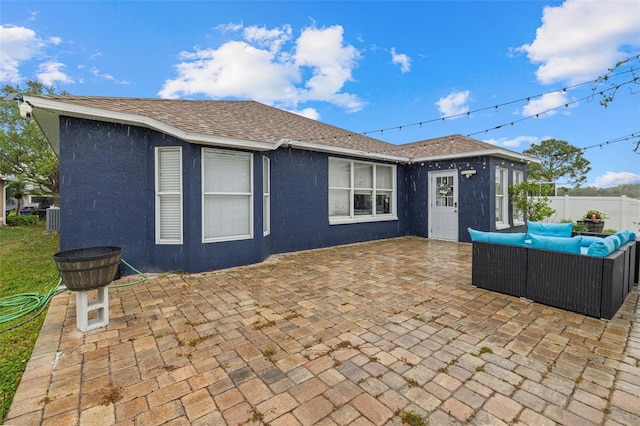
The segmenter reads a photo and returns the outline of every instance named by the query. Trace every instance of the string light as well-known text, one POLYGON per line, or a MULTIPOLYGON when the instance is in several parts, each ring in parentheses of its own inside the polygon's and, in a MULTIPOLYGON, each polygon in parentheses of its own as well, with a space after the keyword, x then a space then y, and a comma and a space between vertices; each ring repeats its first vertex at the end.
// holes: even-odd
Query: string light
MULTIPOLYGON (((464 116, 470 118, 471 114, 475 114, 489 110, 497 110, 502 107, 523 102, 529 102, 533 99, 539 98, 547 95, 560 92, 567 93, 568 90, 572 90, 590 84, 595 84, 590 95, 576 100, 565 103, 562 105, 539 112, 534 115, 528 116, 476 132, 465 135, 468 137, 500 129, 506 126, 514 127, 515 124, 532 118, 540 118, 540 116, 562 108, 569 108, 570 105, 586 100, 590 100, 597 96, 604 96, 606 92, 615 91, 626 84, 633 83, 638 83, 638 78, 635 74, 640 69, 632 67, 629 69, 618 73, 577 84, 506 102, 465 112, 417 122, 357 133, 345 132, 340 135, 322 137, 310 142, 320 143, 331 138, 336 142, 339 137, 366 136, 377 133, 384 136, 384 131, 395 130, 402 130, 403 128, 417 126, 422 129, 423 124, 432 123, 438 121, 442 122, 464 116), (611 87, 607 89, 596 92, 595 88, 598 84, 629 73, 634 77, 629 80, 611 87)), ((640 53, 629 58, 625 62, 629 62, 640 59, 640 53)), ((640 150, 640 140, 634 151, 640 150)), ((582 149, 588 149, 593 147, 587 147, 582 149)), ((597 144, 596 147, 603 145, 597 144)))
MULTIPOLYGON (((613 139, 603 142, 589 146, 581 148, 584 151, 595 148, 602 148, 605 146, 620 142, 626 141, 631 139, 640 138, 640 132, 636 132, 617 138, 613 139)), ((638 148, 640 145, 640 139, 634 148, 634 152, 638 152, 638 148)))

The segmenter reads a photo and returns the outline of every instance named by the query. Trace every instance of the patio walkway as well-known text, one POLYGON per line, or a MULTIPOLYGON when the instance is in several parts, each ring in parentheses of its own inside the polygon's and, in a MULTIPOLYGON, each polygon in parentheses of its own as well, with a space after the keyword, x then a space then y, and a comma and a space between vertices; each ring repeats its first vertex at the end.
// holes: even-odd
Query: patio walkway
POLYGON ((156 276, 137 286, 110 289, 110 326, 82 334, 75 325, 75 295, 68 291, 55 297, 9 413, 7 424, 16 425, 284 425, 402 425, 402 414, 413 411, 434 426, 463 424, 484 425, 640 425, 640 310, 637 285, 610 323, 470 286, 471 245, 416 238, 401 238, 276 256, 261 264, 200 274, 156 276))

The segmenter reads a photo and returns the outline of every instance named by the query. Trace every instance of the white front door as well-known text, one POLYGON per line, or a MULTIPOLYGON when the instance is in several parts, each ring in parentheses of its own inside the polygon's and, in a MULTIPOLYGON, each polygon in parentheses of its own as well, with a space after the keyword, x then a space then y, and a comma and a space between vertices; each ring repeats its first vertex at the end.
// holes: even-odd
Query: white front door
POLYGON ((458 241, 458 171, 455 169, 453 170, 430 172, 429 185, 429 219, 430 229, 429 238, 458 241))

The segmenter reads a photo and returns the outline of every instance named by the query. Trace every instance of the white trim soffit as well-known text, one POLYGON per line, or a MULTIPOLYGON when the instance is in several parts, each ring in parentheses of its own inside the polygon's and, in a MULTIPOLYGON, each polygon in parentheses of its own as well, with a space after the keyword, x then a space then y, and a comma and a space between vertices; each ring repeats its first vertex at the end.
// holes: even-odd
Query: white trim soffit
POLYGON ((442 161, 462 158, 466 158, 488 156, 496 157, 526 163, 541 163, 539 159, 515 152, 503 149, 497 148, 495 149, 491 149, 450 154, 446 154, 431 156, 419 157, 411 158, 411 162, 414 163, 434 161, 442 161))

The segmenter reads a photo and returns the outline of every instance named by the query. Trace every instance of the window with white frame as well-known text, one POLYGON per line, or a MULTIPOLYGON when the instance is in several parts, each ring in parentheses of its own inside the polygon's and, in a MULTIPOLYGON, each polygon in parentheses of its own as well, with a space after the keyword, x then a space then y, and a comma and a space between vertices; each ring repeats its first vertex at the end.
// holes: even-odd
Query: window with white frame
POLYGON ((267 156, 263 156, 263 233, 266 237, 266 235, 270 234, 270 168, 270 160, 267 156))
POLYGON ((505 228, 509 226, 508 213, 508 170, 497 166, 495 173, 495 204, 496 212, 495 216, 496 224, 496 228, 505 228))
POLYGON ((331 223, 358 222, 395 219, 395 197, 396 191, 395 166, 333 158, 329 158, 329 218, 331 223))
MULTIPOLYGON (((520 225, 524 224, 524 214, 522 210, 517 209, 515 205, 513 207, 513 221, 514 225, 520 225)), ((513 186, 517 185, 523 182, 524 175, 523 171, 513 170, 513 186)))
POLYGON ((181 146, 155 147, 155 231, 157 244, 181 244, 183 239, 182 176, 182 163, 181 146))
POLYGON ((251 153, 202 147, 202 222, 203 242, 211 242, 248 239, 253 237, 253 178, 252 167, 253 157, 251 153))

